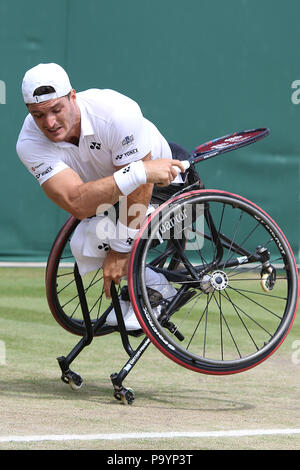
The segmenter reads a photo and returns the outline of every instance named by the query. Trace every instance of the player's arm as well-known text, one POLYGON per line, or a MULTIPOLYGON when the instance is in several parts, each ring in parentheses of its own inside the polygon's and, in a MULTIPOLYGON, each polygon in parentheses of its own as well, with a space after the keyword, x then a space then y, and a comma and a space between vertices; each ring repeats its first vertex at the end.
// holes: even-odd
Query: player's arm
POLYGON ((42 187, 48 197, 60 207, 68 212, 78 219, 83 219, 95 215, 99 205, 107 203, 114 205, 122 194, 115 182, 114 177, 110 176, 93 181, 84 183, 76 172, 69 168, 67 168, 56 174, 45 182, 42 187))
MULTIPOLYGON (((68 212, 78 219, 83 219, 95 215, 98 207, 102 204, 115 204, 123 194, 117 185, 114 176, 105 177, 97 180, 84 183, 76 172, 69 168, 66 168, 50 178, 46 182, 42 184, 42 187, 48 197, 60 207, 68 212)), ((147 180, 147 183, 158 183, 162 185, 168 185, 176 177, 177 172, 174 166, 178 167, 184 172, 181 162, 177 160, 161 159, 159 160, 147 160, 144 162, 147 180)), ((136 194, 132 196, 131 200, 134 201, 139 193, 141 198, 144 190, 137 188, 136 194)), ((146 184, 148 190, 144 192, 145 200, 151 196, 151 187, 146 184)))

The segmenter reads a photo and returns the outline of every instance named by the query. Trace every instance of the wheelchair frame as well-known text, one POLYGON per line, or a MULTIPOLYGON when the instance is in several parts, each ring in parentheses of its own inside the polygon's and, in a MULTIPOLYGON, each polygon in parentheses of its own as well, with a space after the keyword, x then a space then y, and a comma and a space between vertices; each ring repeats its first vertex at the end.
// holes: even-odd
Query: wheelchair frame
MULTIPOLYGON (((82 385, 83 381, 80 375, 70 369, 71 364, 81 352, 83 349, 91 344, 95 336, 101 336, 118 331, 120 335, 123 347, 129 358, 118 373, 114 372, 110 376, 115 398, 125 404, 132 404, 135 398, 133 390, 129 388, 124 387, 123 382, 151 343, 153 342, 157 345, 153 337, 145 336, 135 349, 133 349, 129 336, 138 337, 144 334, 143 330, 132 331, 128 332, 125 327, 119 300, 119 294, 114 283, 111 284, 111 295, 112 303, 101 316, 92 322, 85 294, 84 286, 76 262, 74 268, 74 276, 84 323, 85 333, 67 356, 61 356, 57 358, 62 375, 61 376, 62 381, 70 385, 71 389, 79 389, 82 385), (106 318, 113 307, 117 318, 117 326, 109 326, 105 324, 106 318)), ((154 191, 152 200, 160 205, 183 194, 191 192, 194 190, 204 189, 204 186, 195 168, 192 164, 190 168, 187 172, 183 185, 174 185, 174 189, 169 187, 161 189, 158 188, 154 191)), ((209 212, 210 222, 211 236, 218 252, 229 243, 234 243, 225 237, 221 242, 222 237, 216 228, 214 222, 209 212)), ((176 149, 178 153, 174 152, 176 158, 187 159, 187 152, 176 149)), ((234 250, 242 256, 250 256, 243 248, 237 245, 234 250)), ((46 274, 46 282, 52 276, 52 272, 53 267, 49 266, 49 259, 46 274)), ((257 254, 256 260, 263 263, 269 260, 264 260, 263 255, 257 254)))
POLYGON ((79 273, 76 263, 74 273, 82 312, 86 330, 86 333, 74 347, 67 356, 61 356, 57 358, 62 373, 61 377, 62 381, 69 384, 71 388, 75 390, 80 388, 83 381, 80 375, 70 369, 70 365, 85 347, 89 346, 93 340, 97 331, 99 337, 119 330, 124 349, 128 355, 129 359, 118 373, 112 373, 110 377, 114 390, 114 397, 124 403, 132 404, 135 397, 133 390, 124 387, 123 382, 131 370, 151 343, 150 339, 146 337, 143 339, 136 349, 133 349, 129 338, 129 334, 136 337, 141 335, 142 331, 128 333, 125 328, 124 321, 121 310, 116 286, 112 282, 111 289, 112 306, 115 310, 118 323, 118 327, 112 327, 105 325, 106 318, 112 307, 109 307, 93 325, 89 313, 81 277, 79 273))

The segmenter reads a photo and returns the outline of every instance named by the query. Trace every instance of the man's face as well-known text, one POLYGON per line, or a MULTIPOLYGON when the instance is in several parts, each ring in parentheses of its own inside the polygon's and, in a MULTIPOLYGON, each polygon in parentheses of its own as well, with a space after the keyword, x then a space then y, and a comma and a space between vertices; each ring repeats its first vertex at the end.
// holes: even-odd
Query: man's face
POLYGON ((76 102, 76 94, 74 90, 72 90, 69 96, 50 100, 39 103, 29 104, 27 106, 29 112, 33 117, 36 123, 40 129, 49 140, 56 142, 67 141, 76 134, 79 139, 80 133, 80 112, 76 102))

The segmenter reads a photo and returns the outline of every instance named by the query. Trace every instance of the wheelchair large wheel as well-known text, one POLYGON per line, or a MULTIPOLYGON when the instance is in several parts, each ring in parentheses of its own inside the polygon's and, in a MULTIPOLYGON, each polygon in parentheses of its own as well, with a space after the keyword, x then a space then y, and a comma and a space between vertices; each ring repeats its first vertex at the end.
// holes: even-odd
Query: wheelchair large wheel
MULTIPOLYGON (((63 328, 72 333, 81 336, 85 335, 86 329, 82 313, 80 301, 75 278, 75 260, 71 252, 69 244, 72 234, 80 221, 71 216, 66 222, 58 234, 54 242, 48 258, 46 273, 46 293, 49 307, 51 312, 55 319, 63 328)), ((103 287, 103 282, 102 269, 98 270, 84 276, 82 280, 87 305, 92 324, 93 325, 108 308, 111 308, 110 302, 105 297, 103 287)), ((97 329, 93 335, 98 336, 97 329)), ((103 334, 103 328, 100 334, 103 334)))
POLYGON ((227 192, 208 190, 196 190, 176 197, 159 207, 144 224, 134 245, 129 263, 129 292, 136 315, 145 333, 164 354, 177 363, 189 369, 206 374, 228 374, 241 372, 257 365, 269 357, 280 345, 288 334, 296 313, 298 298, 298 273, 293 254, 285 236, 273 220, 263 210, 244 198, 227 192), (149 287, 156 288, 145 284, 149 269, 163 275, 176 290, 159 305, 155 306, 149 299, 149 287))

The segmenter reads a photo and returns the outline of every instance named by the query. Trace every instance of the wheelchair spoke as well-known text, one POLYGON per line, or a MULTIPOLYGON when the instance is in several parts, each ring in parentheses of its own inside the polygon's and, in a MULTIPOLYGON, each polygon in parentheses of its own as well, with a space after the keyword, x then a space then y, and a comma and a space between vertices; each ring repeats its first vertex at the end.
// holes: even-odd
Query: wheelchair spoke
POLYGON ((222 225, 224 218, 225 208, 225 204, 223 204, 222 207, 217 233, 214 234, 215 230, 214 227, 213 222, 210 217, 207 217, 207 223, 210 235, 210 237, 213 253, 212 258, 214 262, 216 260, 216 256, 218 252, 218 244, 222 244, 220 236, 221 232, 222 225), (216 235, 218 238, 218 242, 217 244, 216 239, 216 235))
POLYGON ((281 316, 277 315, 276 313, 272 311, 268 308, 267 308, 263 305, 253 299, 248 295, 244 294, 241 290, 233 288, 234 287, 229 286, 228 288, 236 292, 242 296, 244 297, 251 302, 255 304, 259 307, 277 317, 277 318, 281 319, 281 316))
MULTIPOLYGON (((73 284, 75 284, 75 280, 73 277, 73 280, 72 278, 70 282, 69 282, 56 292, 59 294, 64 290, 66 289, 73 284)), ((60 276, 56 276, 59 278, 63 275, 58 275, 60 276)), ((73 273, 72 274, 73 276, 73 273)))
POLYGON ((233 237, 228 251, 227 258, 222 266, 222 269, 225 269, 226 266, 229 261, 230 258, 229 258, 231 251, 232 253, 232 248, 235 242, 240 225, 244 214, 241 210, 240 213, 240 215, 236 223, 236 225, 233 237))
MULTIPOLYGON (((234 302, 232 300, 230 297, 230 296, 226 290, 224 295, 223 293, 222 295, 223 297, 228 300, 236 312, 238 311, 243 314, 243 315, 254 323, 271 337, 272 335, 263 325, 253 318, 253 315, 246 312, 234 302)), ((239 314, 238 313, 239 318, 241 318, 239 314)))
POLYGON ((69 271, 71 272, 63 273, 58 273, 57 275, 57 279, 59 279, 59 278, 72 275, 72 277, 74 273, 72 272, 74 271, 69 271))
MULTIPOLYGON (((250 231, 240 244, 240 245, 242 248, 249 239, 250 239, 251 235, 255 233, 256 229, 258 229, 259 225, 259 223, 257 223, 255 227, 250 231)), ((233 259, 235 253, 234 249, 233 252, 231 256, 227 259, 226 263, 233 259)))
POLYGON ((248 290, 240 288, 234 288, 231 286, 228 287, 238 292, 246 292, 255 295, 263 296, 267 298, 271 297, 285 301, 289 300, 287 299, 289 298, 285 297, 270 294, 270 293, 261 292, 257 292, 252 290, 248 290))
POLYGON ((207 323, 208 307, 212 298, 212 296, 209 297, 211 298, 207 298, 205 307, 202 313, 199 318, 195 328, 188 343, 187 344, 186 349, 188 350, 192 342, 199 327, 201 323, 203 318, 205 318, 205 326, 204 328, 205 332, 204 336, 203 353, 204 358, 205 356, 205 351, 206 335, 207 323))
MULTIPOLYGON (((213 294, 215 301, 218 306, 220 314, 220 324, 221 342, 221 356, 223 360, 224 358, 224 352, 223 348, 224 344, 223 339, 223 323, 225 324, 227 331, 228 331, 233 343, 236 350, 240 358, 242 356, 235 340, 234 336, 228 323, 225 316, 224 315, 221 306, 221 300, 222 296, 220 292, 219 294, 219 298, 220 302, 217 301, 215 294, 213 294)), ((240 317, 238 313, 239 319, 240 317)))

